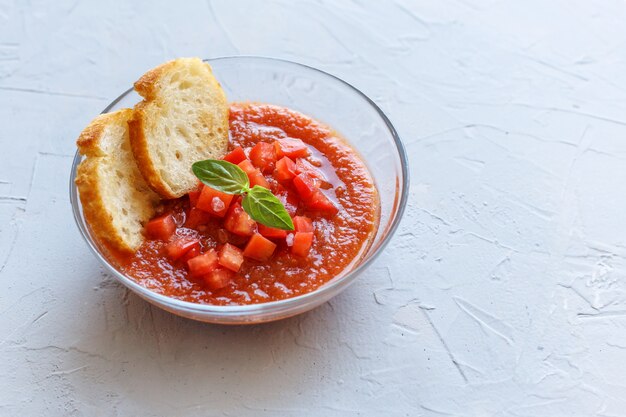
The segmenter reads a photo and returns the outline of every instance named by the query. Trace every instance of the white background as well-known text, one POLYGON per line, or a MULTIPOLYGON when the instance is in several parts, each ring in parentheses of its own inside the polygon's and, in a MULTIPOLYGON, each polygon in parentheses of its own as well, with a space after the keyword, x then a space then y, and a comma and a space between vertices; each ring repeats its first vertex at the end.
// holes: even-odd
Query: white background
POLYGON ((626 3, 622 1, 502 1, 486 0, 377 2, 371 1, 192 2, 0 1, 0 415, 153 416, 368 416, 626 416, 626 3), (387 112, 408 148, 412 178, 409 207, 400 228, 386 252, 352 287, 327 304, 307 314, 272 324, 248 327, 220 327, 181 319, 151 307, 107 276, 80 237, 72 218, 68 197, 68 178, 76 137, 89 120, 150 67, 177 56, 211 57, 238 54, 270 55, 299 61, 333 73, 363 90, 387 112))

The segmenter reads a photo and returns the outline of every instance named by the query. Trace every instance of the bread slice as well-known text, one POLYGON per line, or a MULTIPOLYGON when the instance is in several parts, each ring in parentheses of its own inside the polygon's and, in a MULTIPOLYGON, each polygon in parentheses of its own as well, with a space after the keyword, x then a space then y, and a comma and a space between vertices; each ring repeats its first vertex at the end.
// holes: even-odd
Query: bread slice
POLYGON ((114 249, 123 253, 134 252, 143 242, 143 224, 155 214, 155 207, 159 200, 159 196, 149 188, 138 169, 130 148, 127 123, 134 112, 130 109, 123 109, 115 112, 98 116, 83 130, 77 141, 79 152, 86 157, 79 165, 76 180, 84 215, 91 230, 99 241, 108 244, 109 249, 114 249))
POLYGON ((221 158, 226 152, 228 143, 228 105, 226 97, 220 85, 213 75, 211 67, 198 58, 180 58, 163 64, 146 73, 134 84, 135 90, 145 99, 135 106, 133 116, 129 122, 131 147, 141 173, 151 188, 164 198, 177 198, 197 188, 198 182, 191 169, 193 163, 200 160, 221 158))

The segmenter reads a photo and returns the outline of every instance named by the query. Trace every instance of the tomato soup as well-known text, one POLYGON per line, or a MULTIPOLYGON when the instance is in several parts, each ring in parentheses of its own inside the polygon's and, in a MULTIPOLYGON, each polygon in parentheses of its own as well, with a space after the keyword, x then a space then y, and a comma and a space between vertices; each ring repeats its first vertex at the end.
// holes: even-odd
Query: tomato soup
POLYGON ((356 152, 330 128, 296 111, 273 105, 249 103, 233 103, 230 108, 230 152, 224 159, 238 165, 249 175, 251 185, 258 184, 271 190, 283 203, 293 221, 295 228, 293 232, 266 227, 251 220, 241 207, 241 197, 225 195, 202 185, 197 191, 179 199, 165 202, 158 218, 148 223, 146 240, 134 255, 119 260, 122 271, 144 287, 161 294, 189 302, 218 305, 241 305, 268 302, 292 297, 310 292, 337 276, 353 263, 358 261, 368 247, 378 226, 379 201, 377 191, 368 170, 356 152))

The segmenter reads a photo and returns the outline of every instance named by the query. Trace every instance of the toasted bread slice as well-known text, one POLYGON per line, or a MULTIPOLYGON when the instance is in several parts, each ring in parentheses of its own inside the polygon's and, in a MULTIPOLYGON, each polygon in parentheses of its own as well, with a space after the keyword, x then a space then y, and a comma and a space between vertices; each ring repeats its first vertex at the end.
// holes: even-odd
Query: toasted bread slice
POLYGON ((87 157, 79 164, 76 181, 85 217, 92 231, 99 241, 108 244, 109 248, 128 253, 133 252, 140 246, 143 240, 143 224, 155 214, 155 207, 159 200, 159 196, 149 188, 138 169, 130 148, 127 123, 133 112, 131 109, 123 109, 115 112, 98 116, 83 130, 77 141, 79 152, 87 157))
POLYGON ((221 158, 226 152, 228 143, 228 104, 223 90, 213 75, 211 67, 197 58, 180 58, 163 64, 146 73, 134 84, 135 90, 145 99, 135 106, 133 116, 129 122, 131 147, 140 171, 150 187, 164 198, 177 198, 197 188, 198 181, 191 169, 193 163, 200 160, 221 158))

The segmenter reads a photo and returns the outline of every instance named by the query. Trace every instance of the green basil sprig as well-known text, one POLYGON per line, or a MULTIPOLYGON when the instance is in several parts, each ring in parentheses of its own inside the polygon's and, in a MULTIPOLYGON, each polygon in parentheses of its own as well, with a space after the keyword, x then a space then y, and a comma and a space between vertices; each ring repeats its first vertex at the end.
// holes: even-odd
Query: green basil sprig
POLYGON ((292 220, 281 201, 266 188, 256 185, 251 189, 247 174, 238 166, 227 161, 210 159, 196 162, 192 166, 192 170, 196 177, 204 184, 219 191, 229 194, 244 195, 242 206, 252 219, 266 226, 286 230, 295 230, 292 220))
POLYGON ((242 207, 254 220, 267 226, 287 230, 293 230, 294 226, 291 218, 285 209, 281 201, 277 198, 267 189, 256 184, 253 188, 248 191, 242 202, 242 207))
POLYGON ((209 159, 197 162, 192 165, 192 170, 197 178, 206 185, 224 193, 231 194, 240 194, 249 190, 249 180, 247 174, 238 166, 226 161, 209 159))

